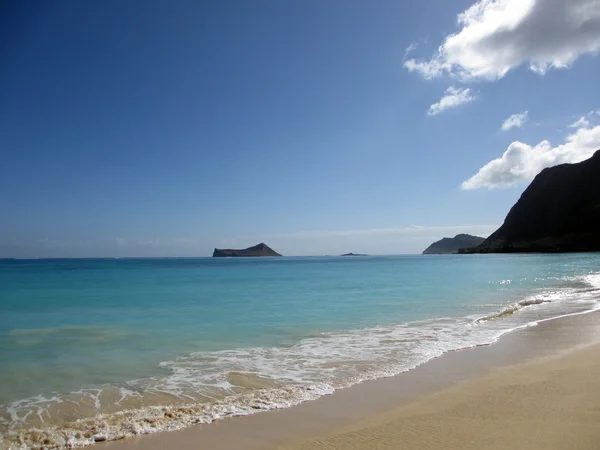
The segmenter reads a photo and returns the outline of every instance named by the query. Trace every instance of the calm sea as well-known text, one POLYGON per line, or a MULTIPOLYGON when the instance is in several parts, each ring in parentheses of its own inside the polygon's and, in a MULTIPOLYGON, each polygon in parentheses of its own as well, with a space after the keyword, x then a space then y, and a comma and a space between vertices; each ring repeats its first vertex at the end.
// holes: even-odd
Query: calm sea
POLYGON ((511 330, 557 316, 593 310, 600 305, 600 254, 565 254, 561 255, 473 255, 235 259, 102 259, 0 260, 0 446, 18 448, 44 443, 48 446, 84 445, 100 435, 109 439, 209 422, 218 418, 292 406, 365 380, 396 375, 451 350, 489 343, 511 330))

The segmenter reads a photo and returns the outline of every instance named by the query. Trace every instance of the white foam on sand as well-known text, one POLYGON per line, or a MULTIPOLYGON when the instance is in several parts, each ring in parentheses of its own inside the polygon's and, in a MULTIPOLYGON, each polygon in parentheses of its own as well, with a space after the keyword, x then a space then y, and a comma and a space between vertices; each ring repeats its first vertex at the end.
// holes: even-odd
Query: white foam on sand
POLYGON ((0 406, 0 425, 3 429, 4 445, 13 448, 29 448, 35 445, 44 445, 49 448, 65 448, 90 445, 99 440, 109 440, 167 430, 175 430, 199 423, 209 423, 220 418, 251 414, 272 409, 286 408, 327 395, 362 381, 397 375, 450 351, 493 343, 502 335, 512 330, 559 317, 589 312, 600 307, 600 273, 565 279, 562 286, 537 292, 512 304, 503 305, 496 311, 483 316, 444 317, 401 324, 322 334, 303 340, 292 346, 243 348, 213 352, 201 352, 161 363, 171 374, 165 377, 133 380, 122 386, 110 386, 100 389, 85 389, 66 395, 39 396, 0 406), (88 417, 68 421, 61 417, 59 405, 67 402, 71 405, 86 404, 88 417))

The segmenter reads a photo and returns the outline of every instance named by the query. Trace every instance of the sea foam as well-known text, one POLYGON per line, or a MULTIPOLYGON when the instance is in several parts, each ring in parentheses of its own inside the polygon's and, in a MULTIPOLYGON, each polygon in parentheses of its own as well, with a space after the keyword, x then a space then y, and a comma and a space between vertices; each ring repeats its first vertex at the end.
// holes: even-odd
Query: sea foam
MULTIPOLYGON (((590 311, 598 307, 600 295, 600 273, 592 273, 581 276, 557 277, 551 287, 541 287, 516 300, 500 304, 477 305, 473 314, 460 313, 340 331, 318 332, 288 345, 239 347, 225 350, 192 352, 184 356, 163 361, 159 366, 163 374, 65 392, 47 393, 0 405, 1 448, 30 448, 36 446, 51 448, 68 448, 90 445, 99 440, 112 440, 167 430, 177 430, 194 424, 207 423, 226 417, 254 414, 258 412, 289 407, 324 396, 364 381, 397 375, 450 351, 493 343, 502 335, 514 329, 557 317, 590 311), (488 310, 484 315, 478 312, 481 308, 488 310)), ((42 329, 33 335, 56 334, 55 330, 42 329)), ((515 286, 516 282, 503 278, 500 286, 515 286)), ((28 332, 18 331, 13 334, 19 337, 27 336, 28 332)), ((67 329, 68 333, 82 331, 67 329)))

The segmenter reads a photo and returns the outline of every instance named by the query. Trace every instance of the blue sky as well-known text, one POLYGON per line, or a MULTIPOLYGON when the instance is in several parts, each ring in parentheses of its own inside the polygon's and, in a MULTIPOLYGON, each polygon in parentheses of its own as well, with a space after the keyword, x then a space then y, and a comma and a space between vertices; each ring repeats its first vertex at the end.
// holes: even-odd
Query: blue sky
POLYGON ((500 224, 529 181, 544 167, 585 159, 600 146, 600 6, 598 0, 362 1, 335 0, 228 2, 177 1, 173 2, 4 2, 0 16, 2 66, 0 80, 0 257, 92 256, 207 256, 214 247, 245 247, 264 241, 285 255, 332 254, 344 252, 418 253, 433 240, 463 232, 488 235, 500 224))

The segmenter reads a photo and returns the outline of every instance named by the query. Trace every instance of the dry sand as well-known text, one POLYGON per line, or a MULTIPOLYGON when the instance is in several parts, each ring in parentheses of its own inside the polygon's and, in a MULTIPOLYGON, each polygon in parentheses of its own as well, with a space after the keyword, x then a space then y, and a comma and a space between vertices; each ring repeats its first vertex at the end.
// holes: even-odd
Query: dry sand
POLYGON ((600 449, 600 344, 564 356, 536 363, 496 370, 493 374, 463 383, 459 386, 429 395, 391 412, 387 412, 338 430, 291 445, 279 446, 280 450, 353 449, 560 449, 600 449))
POLYGON ((171 433, 162 433, 106 444, 103 450, 176 449, 245 450, 396 449, 600 449, 600 312, 550 321, 509 334, 491 346, 450 353, 397 377, 365 383, 289 409, 224 420, 171 433))

